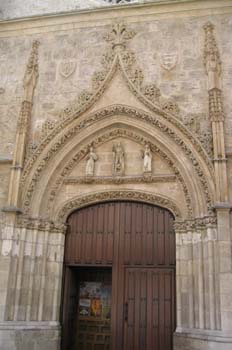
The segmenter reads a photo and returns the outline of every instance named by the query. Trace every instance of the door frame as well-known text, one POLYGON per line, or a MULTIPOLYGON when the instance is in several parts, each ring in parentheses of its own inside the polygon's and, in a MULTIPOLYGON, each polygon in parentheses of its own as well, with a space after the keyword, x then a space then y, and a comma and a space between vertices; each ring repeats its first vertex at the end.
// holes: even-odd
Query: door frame
MULTIPOLYGON (((117 340, 121 338, 123 346, 124 320, 124 316, 125 282, 125 278, 127 265, 121 266, 118 264, 111 264, 112 272, 112 313, 111 318, 112 338, 112 350, 117 350, 119 347, 117 340), (117 275, 120 276, 120 281, 122 281, 123 289, 122 287, 119 292, 117 286, 118 284, 118 280, 116 280, 117 275), (120 312, 117 304, 118 298, 122 301, 120 312), (120 333, 121 337, 118 336, 118 331, 120 327, 117 327, 117 324, 122 324, 120 333)), ((171 213, 174 219, 176 218, 173 213, 169 208, 160 206, 155 203, 149 202, 142 200, 137 200, 125 199, 117 198, 119 199, 109 200, 97 201, 73 210, 71 214, 77 211, 100 204, 114 203, 121 202, 135 203, 149 205, 153 207, 157 207, 171 213)), ((117 223, 116 230, 119 233, 115 235, 116 238, 114 244, 114 254, 119 254, 120 246, 122 245, 122 241, 120 238, 120 233, 121 229, 119 220, 116 220, 117 223)), ((76 264, 72 264, 68 265, 64 265, 63 273, 67 267, 80 267, 82 268, 91 266, 92 267, 110 267, 110 265, 86 264, 82 265, 76 264)), ((175 318, 175 326, 176 324, 176 286, 175 284, 174 293, 174 301, 173 305, 175 318)), ((64 300, 64 288, 65 272, 63 274, 62 300, 64 300)), ((63 309, 64 305, 62 305, 61 312, 61 319, 62 321, 63 309)), ((174 284, 176 279, 175 266, 174 269, 174 284)), ((146 266, 141 266, 140 264, 139 268, 149 268, 146 266)), ((118 210, 116 215, 120 216, 119 210, 118 210)), ((133 266, 130 265, 130 268, 133 268, 133 266)), ((153 265, 151 268, 155 268, 153 265)), ((135 267, 139 267, 135 265, 135 267)))

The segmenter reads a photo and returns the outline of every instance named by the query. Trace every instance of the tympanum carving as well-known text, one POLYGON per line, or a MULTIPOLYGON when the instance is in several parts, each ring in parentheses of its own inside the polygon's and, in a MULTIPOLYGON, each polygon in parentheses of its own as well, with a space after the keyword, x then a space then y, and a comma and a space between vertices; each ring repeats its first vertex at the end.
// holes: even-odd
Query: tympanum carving
MULTIPOLYGON (((160 176, 154 176, 146 174, 145 176, 132 177, 118 176, 112 176, 112 178, 96 177, 92 179, 87 177, 81 178, 71 178, 69 181, 69 175, 75 166, 87 155, 89 150, 89 146, 85 146, 66 164, 60 174, 56 179, 50 191, 49 200, 48 205, 47 212, 50 212, 53 202, 61 187, 64 182, 69 183, 84 183, 96 181, 96 183, 106 184, 109 183, 119 184, 126 183, 157 182, 161 181, 160 176)), ((176 178, 178 180, 182 187, 185 198, 187 208, 189 217, 193 216, 192 215, 192 207, 191 198, 187 187, 181 174, 176 165, 158 146, 149 141, 150 148, 152 153, 156 154, 163 159, 168 166, 172 169, 173 175, 164 176, 162 177, 164 181, 171 181, 170 179, 176 178)), ((92 141, 92 145, 96 148, 102 144, 110 141, 115 139, 124 137, 132 140, 140 144, 145 148, 145 147, 148 142, 144 137, 134 132, 127 129, 114 129, 99 136, 92 141)))

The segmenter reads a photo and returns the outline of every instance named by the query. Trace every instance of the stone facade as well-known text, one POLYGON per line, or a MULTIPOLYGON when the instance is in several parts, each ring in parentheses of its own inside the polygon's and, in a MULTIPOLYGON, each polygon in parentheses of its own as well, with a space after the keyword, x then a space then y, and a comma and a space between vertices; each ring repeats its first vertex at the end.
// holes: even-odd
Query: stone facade
POLYGON ((67 217, 75 209, 101 201, 122 199, 149 202, 169 209, 175 215, 176 249, 177 261, 176 269, 177 327, 174 337, 174 349, 232 350, 232 268, 231 229, 232 153, 231 60, 232 1, 196 1, 165 1, 141 5, 133 4, 98 10, 15 21, 1 21, 0 26, 0 112, 1 127, 0 132, 0 204, 1 208, 0 235, 0 349, 58 350, 60 345, 60 313, 63 258, 67 217), (120 143, 123 149, 125 162, 122 174, 113 173, 113 145, 120 143), (152 154, 151 173, 144 172, 144 151, 148 144, 152 154), (91 146, 96 154, 92 176, 85 172, 91 146))
POLYGON ((9 19, 27 17, 32 16, 45 15, 49 14, 50 15, 58 14, 76 11, 83 11, 95 9, 104 7, 113 6, 123 6, 132 4, 144 4, 152 2, 161 2, 166 0, 83 0, 69 0, 67 3, 61 0, 57 0, 55 3, 51 0, 37 0, 35 3, 33 0, 29 0, 24 3, 20 3, 16 0, 11 0, 4 3, 0 5, 0 19, 9 19))

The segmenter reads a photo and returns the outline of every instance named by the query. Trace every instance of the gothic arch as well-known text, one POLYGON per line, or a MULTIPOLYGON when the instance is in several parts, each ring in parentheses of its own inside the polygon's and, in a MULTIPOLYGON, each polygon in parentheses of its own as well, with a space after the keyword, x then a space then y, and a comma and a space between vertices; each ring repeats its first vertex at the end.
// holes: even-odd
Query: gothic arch
MULTIPOLYGON (((92 135, 90 141, 84 144, 83 144, 82 148, 77 151, 71 159, 64 163, 62 169, 56 179, 52 182, 52 186, 48 191, 50 191, 49 195, 47 211, 49 213, 56 196, 59 192, 59 190, 62 186, 65 180, 71 172, 75 166, 77 166, 81 160, 85 157, 88 151, 88 144, 90 143, 96 147, 100 145, 113 140, 118 137, 130 139, 139 143, 142 147, 148 142, 149 142, 152 152, 159 155, 173 171, 174 177, 179 181, 182 186, 183 191, 185 196, 186 206, 190 217, 193 215, 191 199, 191 196, 179 169, 169 155, 160 148, 156 142, 156 144, 148 138, 148 136, 138 132, 138 130, 133 129, 133 128, 129 130, 124 124, 117 123, 116 125, 111 125, 110 128, 106 130, 102 133, 97 133, 97 135, 92 135)), ((121 179, 115 179, 114 182, 112 178, 112 183, 121 184, 126 183, 121 179)), ((144 178, 144 180, 141 176, 138 182, 149 182, 149 179, 144 178)), ((104 183, 104 178, 100 178, 98 183, 104 183)), ((92 185, 97 182, 93 180, 92 185)))
POLYGON ((89 144, 95 141, 98 137, 102 137, 101 131, 96 132, 96 130, 102 130, 121 128, 123 135, 123 130, 133 128, 137 134, 137 139, 142 137, 154 145, 154 150, 161 150, 176 168, 183 179, 182 183, 188 198, 188 205, 191 198, 194 205, 195 215, 206 215, 209 202, 212 191, 212 175, 199 154, 187 144, 185 138, 181 139, 179 135, 162 124, 158 118, 143 111, 125 106, 110 106, 94 113, 80 120, 75 120, 71 127, 63 131, 57 140, 48 145, 46 152, 41 154, 32 172, 25 177, 25 191, 22 196, 25 212, 30 205, 32 209, 36 207, 36 213, 32 210, 31 214, 35 215, 39 215, 38 208, 40 208, 42 201, 42 197, 41 187, 47 192, 53 193, 53 184, 49 187, 47 179, 52 179, 52 175, 62 173, 62 169, 67 169, 69 160, 72 163, 72 157, 77 160, 74 156, 78 149, 80 157, 85 157, 89 144), (179 154, 183 154, 184 160, 178 159, 179 154), (192 171, 195 171, 197 181, 192 176, 192 171), (41 194, 38 198, 38 188, 41 194), (208 197, 204 195, 207 190, 208 197))
POLYGON ((160 98, 161 92, 155 85, 143 86, 143 73, 137 65, 134 53, 128 49, 126 43, 136 34, 132 31, 128 31, 124 24, 116 24, 110 33, 104 38, 110 43, 110 47, 103 56, 103 70, 95 73, 92 79, 93 87, 91 91, 83 91, 74 102, 61 111, 59 121, 49 133, 44 136, 34 152, 25 165, 21 180, 21 186, 20 203, 25 213, 32 215, 39 215, 42 201, 42 193, 48 192, 54 199, 58 187, 62 182, 62 173, 69 169, 69 163, 85 157, 89 144, 97 138, 96 129, 100 133, 107 128, 117 128, 117 123, 121 123, 121 127, 125 129, 132 126, 136 132, 149 140, 153 145, 154 150, 160 150, 175 167, 185 194, 188 211, 188 216, 198 216, 207 215, 211 211, 214 200, 215 186, 214 172, 211 160, 197 138, 185 126, 180 120, 178 107, 174 102, 160 98), (141 108, 128 106, 124 103, 112 105, 99 105, 96 111, 96 105, 109 87, 118 72, 122 76, 124 84, 132 95, 140 102, 141 108), (53 180, 59 185, 54 187, 53 180))

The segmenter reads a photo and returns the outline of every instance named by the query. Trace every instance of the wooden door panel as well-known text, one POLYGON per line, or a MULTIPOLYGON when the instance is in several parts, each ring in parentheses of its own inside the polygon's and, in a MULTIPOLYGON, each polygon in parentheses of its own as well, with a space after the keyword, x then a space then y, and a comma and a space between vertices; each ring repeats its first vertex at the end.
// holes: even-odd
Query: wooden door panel
POLYGON ((173 227, 173 215, 165 209, 148 204, 132 202, 119 201, 110 203, 102 203, 81 209, 70 215, 68 222, 69 230, 66 237, 65 250, 65 265, 92 266, 112 266, 112 281, 113 285, 112 296, 112 316, 111 320, 112 338, 112 350, 141 350, 172 350, 172 336, 175 322, 174 311, 175 307, 174 286, 175 260, 175 235, 173 227), (128 312, 125 312, 124 302, 128 304, 128 312))
POLYGON ((125 274, 125 300, 124 339, 124 350, 172 350, 172 335, 174 330, 175 318, 173 313, 174 291, 174 270, 160 269, 128 268, 125 274))
POLYGON ((124 265, 139 266, 167 266, 175 266, 175 235, 173 231, 173 217, 168 211, 160 208, 145 204, 133 203, 121 203, 123 216, 120 219, 122 223, 120 234, 120 238, 123 242, 122 248, 120 251, 124 265))
POLYGON ((65 251, 65 264, 77 264, 79 265, 96 264, 112 265, 113 261, 114 240, 115 230, 115 215, 117 203, 111 203, 107 204, 101 204, 79 210, 71 215, 68 220, 69 227, 69 231, 66 238, 65 251))

